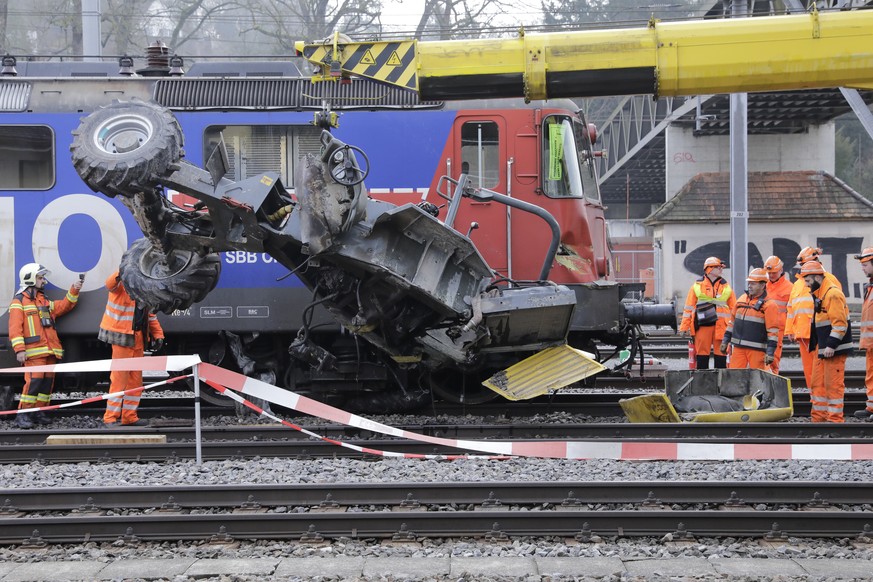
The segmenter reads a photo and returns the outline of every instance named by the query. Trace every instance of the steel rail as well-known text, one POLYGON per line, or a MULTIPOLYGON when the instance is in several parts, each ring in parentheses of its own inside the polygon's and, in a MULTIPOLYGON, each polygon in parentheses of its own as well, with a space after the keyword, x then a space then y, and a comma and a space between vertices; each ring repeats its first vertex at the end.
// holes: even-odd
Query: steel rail
MULTIPOLYGON (((449 424, 440 423, 400 424, 396 428, 428 436, 470 440, 495 440, 590 439, 628 440, 644 438, 653 439, 720 439, 727 442, 757 440, 769 442, 785 442, 801 439, 808 444, 813 438, 832 443, 844 440, 851 442, 873 438, 873 423, 856 422, 838 423, 787 422, 771 423, 764 422, 734 423, 576 423, 515 422, 511 423, 449 424)), ((186 446, 195 440, 194 427, 171 427, 153 426, 115 429, 55 429, 49 428, 0 431, 0 444, 8 446, 29 445, 44 445, 48 436, 86 437, 96 435, 126 435, 137 434, 166 436, 168 444, 179 443, 186 446)), ((203 442, 232 442, 238 444, 246 442, 293 441, 318 442, 302 432, 280 425, 253 424, 232 426, 204 426, 201 431, 203 442)), ((364 428, 333 424, 315 425, 304 424, 300 427, 328 438, 357 442, 387 439, 383 434, 364 428)))
MULTIPOLYGON (((117 462, 172 462, 176 460, 195 458, 195 442, 173 442, 164 444, 127 444, 21 445, 4 446, 0 455, 0 464, 24 464, 34 462, 69 463, 88 462, 102 463, 117 462)), ((338 446, 326 441, 278 440, 271 441, 249 440, 245 441, 211 441, 202 443, 202 460, 210 461, 264 457, 301 459, 322 458, 358 458, 379 460, 383 457, 338 446)), ((455 455, 467 452, 477 456, 485 453, 403 439, 376 439, 360 440, 348 439, 347 443, 374 450, 423 455, 455 455)), ((719 442, 776 444, 801 442, 806 445, 817 444, 858 444, 870 442, 871 438, 830 438, 782 439, 742 436, 731 439, 713 437, 711 434, 704 437, 708 443, 719 442)), ((703 439, 667 437, 642 437, 630 439, 625 435, 616 435, 614 425, 611 434, 599 437, 610 442, 628 440, 655 443, 695 442, 703 439)), ((516 439, 518 441, 539 442, 543 439, 516 439)))
MULTIPOLYGON (((502 400, 473 406, 439 402, 421 409, 419 414, 450 415, 466 415, 522 417, 561 412, 599 416, 624 416, 618 400, 638 396, 643 392, 611 392, 581 391, 576 392, 560 392, 550 396, 540 397, 526 401, 512 402, 502 400)), ((193 396, 189 398, 143 398, 138 409, 140 417, 148 419, 163 418, 193 419, 193 396)), ((104 404, 86 405, 55 410, 49 414, 65 417, 102 413, 104 404)), ((850 414, 865 407, 866 394, 862 391, 850 391, 845 392, 844 403, 845 414, 850 414)), ((796 416, 808 416, 810 412, 809 391, 793 391, 792 398, 796 416)), ((205 417, 230 414, 230 408, 212 406, 201 408, 201 414, 205 417)), ((638 382, 624 382, 622 389, 627 389, 634 383, 647 388, 646 392, 661 392, 663 388, 652 381, 645 384, 638 382)), ((61 404, 72 400, 55 397, 52 403, 61 404)), ((295 415, 293 411, 278 410, 287 415, 295 415)))
POLYGON ((447 505, 481 509, 508 509, 508 505, 575 510, 587 504, 627 504, 637 509, 667 504, 707 504, 750 509, 749 504, 794 505, 800 508, 819 509, 838 505, 865 505, 873 502, 873 485, 862 482, 843 483, 804 481, 737 482, 681 481, 595 482, 566 481, 554 482, 349 483, 299 484, 168 485, 140 487, 85 487, 0 489, 0 515, 11 516, 20 513, 75 511, 82 513, 96 513, 107 510, 158 509, 165 511, 180 511, 201 508, 252 510, 281 507, 305 507, 317 509, 336 509, 365 506, 388 506, 393 509, 414 508, 438 510, 447 505))
POLYGON ((38 546, 50 543, 80 543, 118 540, 122 542, 200 540, 224 543, 242 539, 261 539, 315 541, 331 538, 385 538, 405 541, 441 537, 483 537, 494 540, 516 536, 557 536, 586 538, 591 535, 624 537, 676 535, 760 537, 780 539, 795 536, 824 538, 857 536, 871 531, 873 513, 846 511, 708 511, 704 510, 500 511, 439 511, 280 513, 243 512, 216 514, 153 513, 146 515, 107 516, 91 514, 59 517, 0 518, 0 543, 38 546))

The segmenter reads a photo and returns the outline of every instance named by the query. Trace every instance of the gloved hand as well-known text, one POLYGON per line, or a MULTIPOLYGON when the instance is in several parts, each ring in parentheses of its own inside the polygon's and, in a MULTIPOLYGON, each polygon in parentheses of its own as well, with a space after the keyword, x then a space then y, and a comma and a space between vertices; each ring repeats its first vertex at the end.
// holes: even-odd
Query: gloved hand
POLYGON ((156 338, 151 340, 149 344, 149 349, 152 353, 156 353, 160 351, 164 346, 164 338, 156 338))
POLYGON ((724 354, 726 354, 729 346, 729 342, 722 342, 720 345, 720 351, 724 354))
POLYGON ((764 356, 764 362, 767 366, 768 365, 772 364, 775 360, 774 356, 768 354, 764 356))

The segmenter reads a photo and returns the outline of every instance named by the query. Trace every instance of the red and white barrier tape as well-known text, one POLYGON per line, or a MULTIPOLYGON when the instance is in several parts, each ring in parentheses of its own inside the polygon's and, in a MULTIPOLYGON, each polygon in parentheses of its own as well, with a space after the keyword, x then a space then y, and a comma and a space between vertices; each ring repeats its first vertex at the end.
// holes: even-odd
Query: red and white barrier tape
POLYGON ((395 452, 359 446, 323 436, 290 422, 280 418, 256 405, 233 391, 209 380, 203 380, 212 388, 258 413, 280 423, 285 426, 314 438, 345 448, 366 454, 377 456, 432 460, 481 459, 490 459, 494 460, 509 458, 504 456, 459 454, 422 454, 395 452))
POLYGON ((193 367, 201 362, 198 355, 187 355, 185 356, 150 356, 135 358, 125 358, 74 362, 68 363, 64 362, 49 365, 7 368, 0 368, 0 374, 18 374, 26 372, 52 372, 56 373, 67 372, 99 372, 122 371, 144 371, 148 370, 163 371, 178 371, 193 367))
MULTIPOLYGON (((206 381, 307 414, 343 424, 397 437, 467 450, 485 452, 503 459, 512 456, 569 459, 664 460, 873 460, 873 444, 740 444, 697 442, 684 442, 670 443, 586 441, 491 441, 450 439, 419 434, 399 429, 370 420, 300 395, 216 366, 203 363, 198 368, 198 375, 206 381)), ((387 456, 400 456, 401 454, 366 450, 371 453, 387 456)), ((401 456, 413 458, 417 455, 404 454, 401 456)), ((248 402, 250 408, 261 410, 248 402)))
POLYGON ((107 400, 112 397, 117 398, 123 394, 126 395, 131 394, 136 391, 143 391, 160 386, 178 381, 192 376, 192 374, 186 374, 143 386, 87 398, 80 400, 57 405, 52 405, 22 409, 17 409, 0 411, 0 416, 5 415, 33 413, 39 411, 48 411, 79 406, 86 404, 103 400, 107 400))
MULTIPOLYGON (((225 388, 322 419, 393 436, 487 454, 486 458, 530 457, 567 459, 666 460, 873 460, 873 444, 741 444, 694 442, 657 442, 547 441, 543 440, 528 442, 449 439, 410 432, 373 421, 295 393, 201 361, 197 356, 147 357, 58 364, 45 366, 0 369, 0 373, 43 372, 72 372, 124 370, 156 370, 175 371, 197 365, 197 375, 211 386, 249 407, 305 434, 361 452, 388 457, 419 458, 483 458, 466 455, 424 455, 381 451, 357 446, 320 436, 294 424, 275 417, 238 395, 223 389, 225 388)), ((42 407, 41 411, 71 406, 78 403, 42 407)), ((109 398, 108 394, 78 402, 83 403, 109 398)), ((154 384, 148 387, 182 379, 178 377, 154 384)))

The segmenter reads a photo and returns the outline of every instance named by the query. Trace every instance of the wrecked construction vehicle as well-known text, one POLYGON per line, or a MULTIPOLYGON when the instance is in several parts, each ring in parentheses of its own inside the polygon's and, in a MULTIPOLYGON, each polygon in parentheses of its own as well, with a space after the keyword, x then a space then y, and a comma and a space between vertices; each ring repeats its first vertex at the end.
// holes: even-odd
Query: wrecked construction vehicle
MULTIPOLYGON (((154 103, 117 101, 83 118, 71 147, 73 165, 90 188, 119 199, 131 211, 146 237, 135 242, 123 256, 120 274, 131 295, 157 312, 172 313, 200 301, 217 285, 221 264, 218 253, 231 250, 267 253, 302 281, 312 291, 312 302, 303 308, 305 322, 289 349, 295 367, 334 377, 376 375, 376 368, 389 370, 394 389, 389 402, 369 394, 369 408, 380 409, 417 405, 448 384, 459 400, 470 403, 492 399, 496 393, 510 399, 530 398, 601 372, 605 368, 566 343, 578 301, 576 291, 548 280, 562 237, 557 221, 539 206, 473 185, 469 175, 443 179, 450 218, 465 200, 497 202, 540 218, 553 233, 536 281, 519 281, 497 276, 469 237, 439 221, 430 203, 396 205, 368 197, 364 182, 369 172, 366 153, 323 130, 320 155, 308 154, 299 163, 293 197, 276 173, 265 173, 236 183, 224 177, 228 166, 223 148, 218 146, 203 169, 183 159, 183 134, 172 112, 154 103), (310 323, 316 307, 325 308, 341 327, 355 357, 341 357, 317 342, 310 323), (164 196, 168 188, 199 200, 190 210, 177 207, 164 196)), ((672 306, 648 306, 622 318, 625 328, 648 322, 676 325, 672 306)))

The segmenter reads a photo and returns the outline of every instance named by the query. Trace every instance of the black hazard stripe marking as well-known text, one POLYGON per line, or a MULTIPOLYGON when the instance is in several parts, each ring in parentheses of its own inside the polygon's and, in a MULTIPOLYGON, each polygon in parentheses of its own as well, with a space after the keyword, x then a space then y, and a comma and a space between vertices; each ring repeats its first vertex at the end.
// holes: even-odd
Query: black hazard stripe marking
POLYGON ((414 86, 414 77, 415 55, 414 44, 410 43, 406 46, 406 51, 402 54, 396 49, 391 52, 388 56, 394 60, 399 59, 400 63, 392 68, 391 72, 387 75, 386 80, 390 82, 396 82, 406 73, 411 71, 411 78, 406 81, 406 86, 414 86))
MULTIPOLYGON (((414 63, 415 52, 411 43, 406 43, 406 52, 401 51, 405 43, 389 43, 381 46, 365 44, 358 46, 353 53, 346 61, 344 65, 344 69, 372 78, 391 82, 395 82, 405 74, 414 63), (374 64, 367 64, 372 60, 374 64)), ((406 85, 414 87, 414 82, 407 80, 406 85)))

